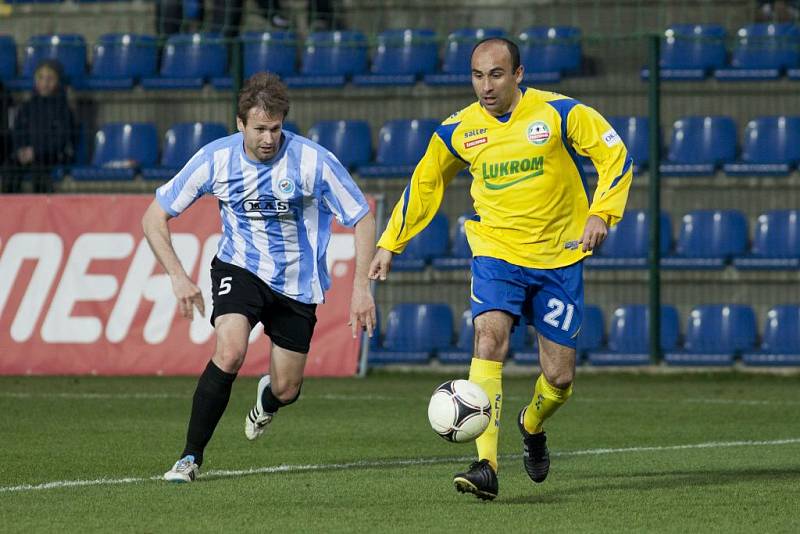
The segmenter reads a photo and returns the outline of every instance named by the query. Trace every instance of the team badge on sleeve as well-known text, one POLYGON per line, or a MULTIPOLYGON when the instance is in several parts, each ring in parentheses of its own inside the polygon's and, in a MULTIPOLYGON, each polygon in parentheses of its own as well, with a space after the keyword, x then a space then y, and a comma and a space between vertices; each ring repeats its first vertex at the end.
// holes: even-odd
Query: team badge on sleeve
POLYGON ((551 135, 549 126, 544 121, 536 121, 529 125, 527 131, 527 137, 530 142, 535 145, 544 145, 549 139, 551 135))

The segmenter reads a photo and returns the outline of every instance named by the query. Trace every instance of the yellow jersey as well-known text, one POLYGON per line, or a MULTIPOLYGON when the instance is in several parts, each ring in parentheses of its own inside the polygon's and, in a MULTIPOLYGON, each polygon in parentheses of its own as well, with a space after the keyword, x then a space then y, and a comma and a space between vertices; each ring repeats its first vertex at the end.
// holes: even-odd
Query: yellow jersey
POLYGON ((473 255, 498 258, 519 266, 549 269, 570 265, 591 254, 582 252, 579 243, 588 215, 598 215, 610 225, 616 224, 622 217, 632 179, 632 161, 620 137, 596 110, 561 94, 520 87, 522 96, 510 116, 493 117, 477 102, 448 117, 435 132, 406 189, 395 207, 377 246, 395 253, 401 253, 409 241, 429 223, 439 208, 446 188, 458 172, 467 166, 472 176, 471 192, 476 216, 466 222, 466 233, 473 255), (578 155, 589 156, 598 171, 599 179, 591 204, 588 186, 578 155))

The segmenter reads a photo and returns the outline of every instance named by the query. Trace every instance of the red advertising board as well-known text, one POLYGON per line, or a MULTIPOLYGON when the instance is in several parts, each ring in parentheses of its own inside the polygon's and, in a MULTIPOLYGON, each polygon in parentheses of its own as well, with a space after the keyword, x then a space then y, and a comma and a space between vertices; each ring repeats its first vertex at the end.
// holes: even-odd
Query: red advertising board
MULTIPOLYGON (((201 371, 213 353, 214 333, 208 320, 211 310, 209 265, 215 253, 221 227, 216 199, 204 197, 179 217, 170 221, 173 244, 187 272, 203 291, 207 315, 190 321, 180 317, 168 277, 157 263, 141 231, 141 216, 154 197, 147 195, 13 195, 0 198, 0 374, 78 374, 123 375, 137 374, 194 375, 201 371)), ((354 237, 351 230, 335 226, 327 256, 332 285, 318 311, 318 319, 305 372, 310 376, 352 375, 357 371, 359 346, 347 325, 354 267, 354 237)), ((251 336, 251 346, 240 374, 259 375, 268 370, 269 342, 259 324, 251 336)))

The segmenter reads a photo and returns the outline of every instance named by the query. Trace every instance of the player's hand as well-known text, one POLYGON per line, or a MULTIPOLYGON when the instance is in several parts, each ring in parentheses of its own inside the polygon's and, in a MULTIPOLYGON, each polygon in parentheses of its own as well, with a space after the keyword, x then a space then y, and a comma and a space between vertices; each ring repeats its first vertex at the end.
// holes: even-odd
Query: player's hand
POLYGON ((393 257, 393 253, 391 251, 378 247, 369 269, 368 276, 371 280, 386 280, 388 274, 391 269, 391 265, 393 257))
POLYGON ((353 290, 351 301, 349 326, 351 327, 353 338, 356 338, 360 330, 366 330, 370 339, 375 329, 376 321, 376 309, 373 297, 367 284, 363 285, 356 285, 353 290))
POLYGON ((582 250, 583 252, 592 251, 601 245, 607 236, 608 232, 608 227, 605 221, 597 215, 590 215, 587 220, 583 234, 579 242, 583 245, 582 250))
POLYGON ((185 275, 172 277, 172 287, 177 300, 180 312, 183 317, 192 320, 194 315, 193 311, 195 306, 203 318, 205 314, 204 302, 201 290, 185 275))

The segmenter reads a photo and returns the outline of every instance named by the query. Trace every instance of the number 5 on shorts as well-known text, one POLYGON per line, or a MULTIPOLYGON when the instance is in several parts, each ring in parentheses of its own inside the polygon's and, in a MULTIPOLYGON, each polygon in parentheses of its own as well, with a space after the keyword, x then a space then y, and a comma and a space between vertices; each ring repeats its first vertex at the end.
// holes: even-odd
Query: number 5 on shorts
POLYGON ((217 295, 220 296, 230 293, 231 287, 230 281, 232 280, 232 275, 227 277, 223 277, 220 281, 219 291, 218 291, 217 295))

